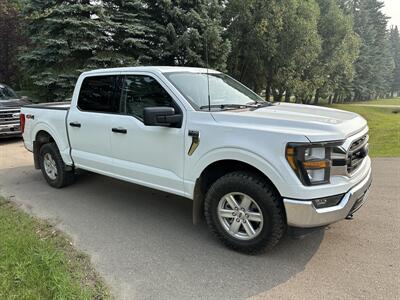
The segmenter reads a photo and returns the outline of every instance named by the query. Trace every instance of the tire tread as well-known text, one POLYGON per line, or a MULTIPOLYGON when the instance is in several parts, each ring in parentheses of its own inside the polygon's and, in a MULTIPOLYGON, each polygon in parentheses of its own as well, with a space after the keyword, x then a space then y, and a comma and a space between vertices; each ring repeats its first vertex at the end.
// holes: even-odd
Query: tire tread
POLYGON ((71 184, 75 181, 75 177, 74 170, 65 170, 66 167, 57 146, 54 142, 50 142, 52 143, 47 143, 43 145, 40 149, 40 165, 43 175, 50 186, 57 188, 61 188, 67 186, 71 184), (52 156, 60 170, 58 170, 57 179, 54 181, 49 178, 45 172, 43 165, 43 156, 44 156, 43 152, 49 152, 52 156))
POLYGON ((283 207, 281 198, 266 180, 254 173, 241 171, 237 171, 227 174, 218 179, 208 190, 204 204, 204 212, 207 224, 214 235, 228 247, 234 250, 248 254, 256 254, 264 252, 273 248, 280 240, 283 236, 286 230, 286 225, 283 207), (272 213, 273 218, 272 222, 273 226, 270 236, 266 239, 264 239, 255 245, 251 246, 243 246, 233 243, 222 234, 215 225, 213 221, 211 209, 211 200, 219 185, 232 183, 237 181, 237 179, 243 182, 257 186, 263 190, 265 194, 267 194, 273 203, 274 209, 272 213))

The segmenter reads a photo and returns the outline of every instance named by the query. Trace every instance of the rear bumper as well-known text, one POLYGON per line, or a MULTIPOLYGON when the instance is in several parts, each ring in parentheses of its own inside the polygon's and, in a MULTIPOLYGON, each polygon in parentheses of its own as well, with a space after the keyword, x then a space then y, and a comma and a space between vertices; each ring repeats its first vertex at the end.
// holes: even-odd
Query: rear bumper
POLYGON ((360 182, 350 189, 343 197, 339 204, 334 206, 316 209, 311 200, 305 200, 283 199, 288 225, 295 227, 308 228, 327 225, 344 219, 359 209, 364 203, 367 197, 366 196, 372 182, 371 169, 369 169, 367 176, 360 182))

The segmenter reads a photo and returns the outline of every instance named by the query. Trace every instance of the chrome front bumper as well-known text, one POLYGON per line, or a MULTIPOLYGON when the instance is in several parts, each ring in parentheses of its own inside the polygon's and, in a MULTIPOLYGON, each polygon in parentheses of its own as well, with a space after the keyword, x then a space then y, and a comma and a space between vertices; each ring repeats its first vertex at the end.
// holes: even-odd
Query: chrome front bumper
POLYGON ((369 170, 368 174, 363 180, 348 191, 343 197, 338 205, 324 208, 316 208, 311 200, 303 200, 283 199, 288 225, 295 227, 308 228, 327 225, 344 219, 360 208, 364 203, 367 197, 367 193, 370 187, 372 181, 371 170, 369 170))
POLYGON ((18 123, 16 124, 8 124, 6 125, 0 124, 0 138, 5 137, 19 136, 21 135, 20 124, 18 123))

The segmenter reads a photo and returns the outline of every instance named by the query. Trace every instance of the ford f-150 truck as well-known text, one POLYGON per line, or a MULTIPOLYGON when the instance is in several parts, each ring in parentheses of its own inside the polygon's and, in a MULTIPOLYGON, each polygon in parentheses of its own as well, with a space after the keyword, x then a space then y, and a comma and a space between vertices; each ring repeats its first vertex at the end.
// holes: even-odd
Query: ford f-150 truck
POLYGON ((211 230, 225 245, 239 251, 253 253, 272 247, 282 238, 288 227, 310 228, 323 226, 352 216, 364 202, 371 183, 371 161, 368 155, 368 129, 366 121, 357 114, 328 108, 286 103, 269 103, 231 77, 217 71, 198 68, 170 67, 132 67, 89 71, 81 74, 76 84, 71 103, 56 103, 26 106, 22 108, 21 123, 25 147, 33 153, 35 167, 41 170, 46 181, 57 189, 74 182, 76 169, 82 169, 193 199, 193 219, 195 224, 204 216, 211 230))

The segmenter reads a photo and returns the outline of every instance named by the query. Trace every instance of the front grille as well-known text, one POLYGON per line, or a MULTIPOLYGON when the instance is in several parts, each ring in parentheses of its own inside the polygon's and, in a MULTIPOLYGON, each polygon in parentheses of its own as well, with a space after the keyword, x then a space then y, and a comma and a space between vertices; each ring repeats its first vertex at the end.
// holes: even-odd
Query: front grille
POLYGON ((369 137, 366 133, 365 135, 358 139, 353 142, 348 150, 346 162, 348 175, 349 174, 351 174, 355 172, 361 164, 364 159, 368 154, 368 141, 369 137))
POLYGON ((353 142, 350 147, 349 150, 351 152, 358 149, 364 145, 364 144, 368 142, 368 134, 365 134, 365 135, 358 139, 353 142))
POLYGON ((0 109, 0 125, 17 124, 19 123, 19 117, 20 109, 0 109))

